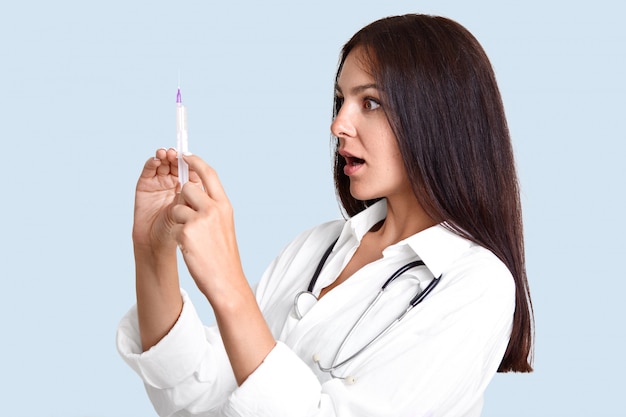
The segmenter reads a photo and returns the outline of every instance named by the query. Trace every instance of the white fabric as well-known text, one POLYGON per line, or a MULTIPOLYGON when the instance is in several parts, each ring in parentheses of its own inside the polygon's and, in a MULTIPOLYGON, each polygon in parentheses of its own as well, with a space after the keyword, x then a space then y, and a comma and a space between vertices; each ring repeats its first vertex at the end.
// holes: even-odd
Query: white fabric
POLYGON ((383 200, 348 221, 335 221, 321 225, 300 235, 273 262, 260 280, 256 292, 258 302, 272 332, 278 343, 262 363, 239 388, 236 384, 217 327, 204 327, 183 290, 184 306, 180 317, 170 333, 149 351, 141 354, 136 309, 132 308, 123 319, 118 330, 117 346, 122 357, 141 377, 157 412, 162 416, 234 416, 277 417, 320 416, 473 417, 481 415, 483 391, 495 373, 508 344, 514 308, 514 281, 508 269, 489 251, 449 231, 442 224, 432 227, 385 249, 382 259, 365 266, 346 281, 328 293, 299 321, 294 314, 293 305, 296 294, 306 289, 320 258, 332 241, 340 236, 315 286, 316 295, 336 278, 350 259, 366 231, 386 216, 386 204, 383 200), (395 281, 347 342, 339 361, 365 345, 407 307, 409 300, 435 276, 443 275, 439 285, 391 331, 345 366, 335 371, 335 376, 354 376, 355 384, 349 384, 320 371, 312 358, 318 354, 322 366, 330 366, 339 346, 355 322, 390 275, 407 262, 421 258, 427 267, 415 268, 395 281))

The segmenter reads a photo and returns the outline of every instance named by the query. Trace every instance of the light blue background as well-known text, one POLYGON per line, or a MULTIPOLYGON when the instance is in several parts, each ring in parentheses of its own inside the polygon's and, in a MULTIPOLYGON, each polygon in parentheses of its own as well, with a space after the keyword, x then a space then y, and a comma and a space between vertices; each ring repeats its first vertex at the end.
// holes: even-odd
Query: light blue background
MULTIPOLYGON (((484 416, 625 416, 625 275, 624 128, 626 85, 626 33, 621 2, 604 0, 586 1, 351 1, 281 2, 125 1, 91 2, 62 0, 53 2, 24 0, 0 5, 0 132, 3 166, 0 259, 0 414, 8 416, 118 417, 155 415, 139 380, 122 362, 114 348, 115 325, 134 301, 134 276, 130 235, 134 185, 141 166, 158 146, 174 146, 174 98, 180 69, 184 101, 188 106, 191 150, 215 165, 234 206, 241 252, 248 279, 255 283, 268 263, 297 232, 340 215, 332 188, 329 137, 333 77, 341 45, 361 26, 386 15, 421 11, 448 16, 464 24, 482 42, 496 70, 509 119, 523 191, 528 270, 536 315, 536 373, 497 375, 487 392, 484 416)), ((193 292, 201 313, 212 321, 210 308, 193 292)), ((182 285, 193 288, 186 274, 182 285)))

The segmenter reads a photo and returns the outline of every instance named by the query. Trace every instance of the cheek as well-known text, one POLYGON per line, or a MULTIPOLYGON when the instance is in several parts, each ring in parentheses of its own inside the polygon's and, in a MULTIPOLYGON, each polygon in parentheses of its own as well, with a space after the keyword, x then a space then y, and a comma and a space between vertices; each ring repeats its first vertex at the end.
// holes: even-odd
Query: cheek
POLYGON ((386 171, 386 177, 390 179, 393 183, 399 184, 408 182, 408 177, 405 170, 401 160, 396 160, 388 164, 386 171))
POLYGON ((389 165, 395 167, 396 169, 400 169, 404 170, 404 163, 402 155, 395 141, 395 138, 392 138, 385 147, 381 147, 380 151, 382 156, 384 154, 387 161, 389 165))
POLYGON ((388 168, 388 174, 393 177, 396 181, 401 182, 408 182, 408 177, 403 160, 402 155, 399 150, 396 149, 389 157, 388 168))

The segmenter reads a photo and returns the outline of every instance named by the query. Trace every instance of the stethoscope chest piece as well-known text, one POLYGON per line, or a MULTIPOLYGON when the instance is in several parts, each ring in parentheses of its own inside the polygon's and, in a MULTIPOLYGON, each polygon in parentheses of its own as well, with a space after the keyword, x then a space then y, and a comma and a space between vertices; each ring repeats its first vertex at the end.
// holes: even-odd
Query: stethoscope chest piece
POLYGON ((303 291, 298 293, 294 301, 294 310, 296 318, 299 320, 307 313, 309 312, 318 301, 317 297, 309 291, 303 291))

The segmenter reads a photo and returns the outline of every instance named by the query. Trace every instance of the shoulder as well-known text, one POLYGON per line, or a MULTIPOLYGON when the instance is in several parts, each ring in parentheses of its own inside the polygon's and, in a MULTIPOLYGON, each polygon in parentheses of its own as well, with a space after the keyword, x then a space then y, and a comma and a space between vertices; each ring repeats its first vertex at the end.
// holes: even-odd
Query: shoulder
POLYGON ((442 276, 442 284, 471 287, 471 289, 495 286, 505 291, 515 286, 512 275, 504 263, 494 254, 489 250, 460 235, 444 225, 436 225, 409 238, 405 241, 425 263, 435 277, 442 276))
POLYGON ((466 251, 453 262, 442 275, 442 282, 450 290, 456 290, 467 299, 480 299, 488 302, 495 307, 499 304, 503 309, 515 304, 515 284, 513 276, 504 263, 494 254, 489 250, 477 244, 471 244, 466 251))
POLYGON ((489 250, 477 244, 471 244, 467 250, 450 265, 450 270, 456 274, 475 277, 484 277, 483 280, 489 282, 496 280, 508 283, 512 282, 513 278, 511 273, 504 263, 493 253, 489 250))

